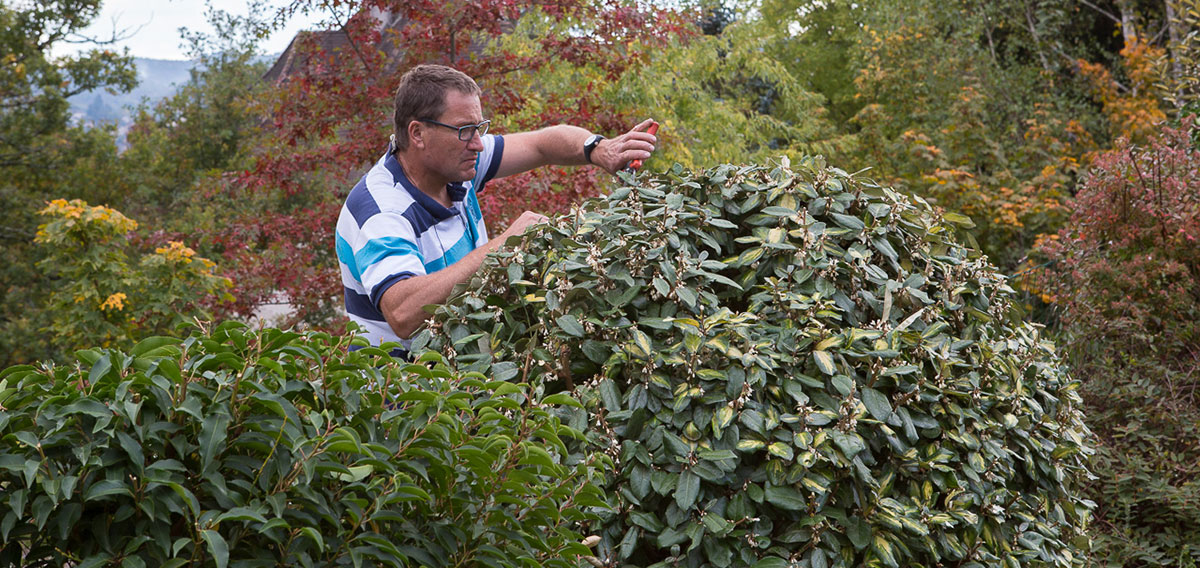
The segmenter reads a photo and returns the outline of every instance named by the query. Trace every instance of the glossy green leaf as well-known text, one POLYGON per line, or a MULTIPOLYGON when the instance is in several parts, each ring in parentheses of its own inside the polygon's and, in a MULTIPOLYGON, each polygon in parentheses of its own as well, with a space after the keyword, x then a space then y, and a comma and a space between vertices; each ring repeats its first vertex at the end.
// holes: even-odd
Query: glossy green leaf
POLYGON ((886 396, 877 390, 869 387, 863 387, 861 391, 862 400, 871 416, 877 420, 885 422, 892 416, 892 408, 890 403, 886 396))
POLYGON ((799 511, 807 509, 807 501, 801 493, 794 487, 769 485, 765 489, 764 496, 767 502, 781 509, 799 511))
POLYGON ((229 560, 229 549, 227 543, 220 533, 214 530, 203 530, 199 532, 207 545, 209 553, 213 557, 214 561, 218 568, 227 568, 229 560))
POLYGON ((570 314, 566 314, 559 317, 556 321, 560 328, 568 334, 575 337, 583 337, 585 333, 583 326, 575 316, 570 314))
POLYGON ((813 351, 813 356, 817 366, 822 372, 828 375, 832 375, 836 373, 836 368, 831 354, 826 351, 813 351))
POLYGON ((873 542, 871 537, 872 533, 870 524, 860 518, 852 517, 847 519, 846 526, 846 534, 856 550, 863 550, 873 542))
POLYGON ((680 509, 687 510, 691 508, 696 502, 700 493, 700 477, 689 471, 685 471, 680 474, 676 488, 675 495, 675 502, 680 509))

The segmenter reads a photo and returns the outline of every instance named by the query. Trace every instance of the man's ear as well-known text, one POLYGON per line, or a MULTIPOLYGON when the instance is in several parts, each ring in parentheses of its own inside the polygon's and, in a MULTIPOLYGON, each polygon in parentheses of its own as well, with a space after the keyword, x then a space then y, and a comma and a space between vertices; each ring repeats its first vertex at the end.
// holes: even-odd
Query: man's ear
POLYGON ((415 120, 409 122, 407 130, 409 141, 409 146, 424 149, 424 144, 423 135, 425 130, 420 122, 415 120))

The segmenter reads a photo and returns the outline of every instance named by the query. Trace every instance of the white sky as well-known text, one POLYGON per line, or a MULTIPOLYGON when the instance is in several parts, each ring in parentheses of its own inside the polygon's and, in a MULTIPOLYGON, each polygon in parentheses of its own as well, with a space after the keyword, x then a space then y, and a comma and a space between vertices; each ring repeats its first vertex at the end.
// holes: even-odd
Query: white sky
MULTIPOLYGON (((187 60, 180 28, 207 33, 214 32, 205 16, 206 0, 102 0, 101 12, 84 34, 95 37, 111 37, 114 28, 133 32, 133 36, 117 44, 116 48, 128 47, 134 57, 176 60, 187 60)), ((315 29, 315 18, 298 15, 287 25, 259 43, 261 53, 270 54, 283 51, 298 30, 315 29)), ((246 15, 248 11, 245 0, 207 0, 213 7, 237 15, 246 15)), ((58 44, 54 50, 56 55, 65 55, 87 49, 88 45, 58 44)), ((283 5, 284 0, 268 1, 268 6, 272 8, 283 5)))

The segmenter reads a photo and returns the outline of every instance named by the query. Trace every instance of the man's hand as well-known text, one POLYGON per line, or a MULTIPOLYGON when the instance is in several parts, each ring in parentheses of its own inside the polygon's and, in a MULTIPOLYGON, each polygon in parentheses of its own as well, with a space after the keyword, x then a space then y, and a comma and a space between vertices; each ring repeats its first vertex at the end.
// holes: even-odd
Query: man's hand
POLYGON ((408 339, 423 325, 428 316, 423 309, 424 305, 445 303, 455 285, 467 281, 478 268, 486 254, 501 247, 509 237, 522 234, 529 226, 546 221, 547 217, 530 211, 526 211, 501 234, 469 253, 463 258, 442 270, 400 281, 393 285, 383 293, 380 308, 387 322, 399 337, 408 339))
POLYGON ((617 137, 601 141, 595 148, 591 155, 591 161, 611 174, 615 173, 623 169, 633 160, 645 160, 649 158, 654 150, 657 142, 657 137, 647 131, 654 122, 652 119, 647 119, 636 126, 628 132, 617 137))
POLYGON ((549 219, 545 216, 531 211, 526 211, 503 232, 498 240, 501 245, 511 236, 517 236, 523 234, 526 229, 535 224, 546 222, 549 219))

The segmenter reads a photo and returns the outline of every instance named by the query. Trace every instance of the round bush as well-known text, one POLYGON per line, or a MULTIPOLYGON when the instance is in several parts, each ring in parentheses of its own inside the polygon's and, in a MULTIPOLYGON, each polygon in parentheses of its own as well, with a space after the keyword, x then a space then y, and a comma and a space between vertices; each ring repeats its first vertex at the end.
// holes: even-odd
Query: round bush
POLYGON ((722 166, 702 172, 670 171, 618 189, 605 199, 594 200, 489 260, 462 293, 438 309, 434 324, 418 337, 415 345, 446 353, 459 368, 531 385, 534 393, 573 389, 586 406, 563 419, 588 433, 591 447, 607 452, 617 464, 606 486, 610 509, 584 530, 603 536, 597 557, 609 566, 1065 566, 1081 563, 1088 506, 1077 490, 1088 452, 1076 388, 1038 328, 1022 321, 1004 277, 979 256, 955 241, 950 223, 969 224, 965 217, 939 214, 926 203, 812 160, 790 168, 722 166))
POLYGON ((606 464, 602 456, 567 464, 564 442, 582 434, 564 426, 550 411, 558 405, 580 404, 564 394, 532 399, 520 385, 449 372, 435 354, 411 366, 392 359, 377 347, 347 353, 347 340, 318 333, 256 332, 230 322, 186 339, 149 338, 127 353, 114 350, 81 351, 77 367, 11 367, 0 378, 0 566, 230 566, 575 566, 575 557, 588 552, 571 528, 588 517, 580 508, 604 503, 591 477, 606 464))

